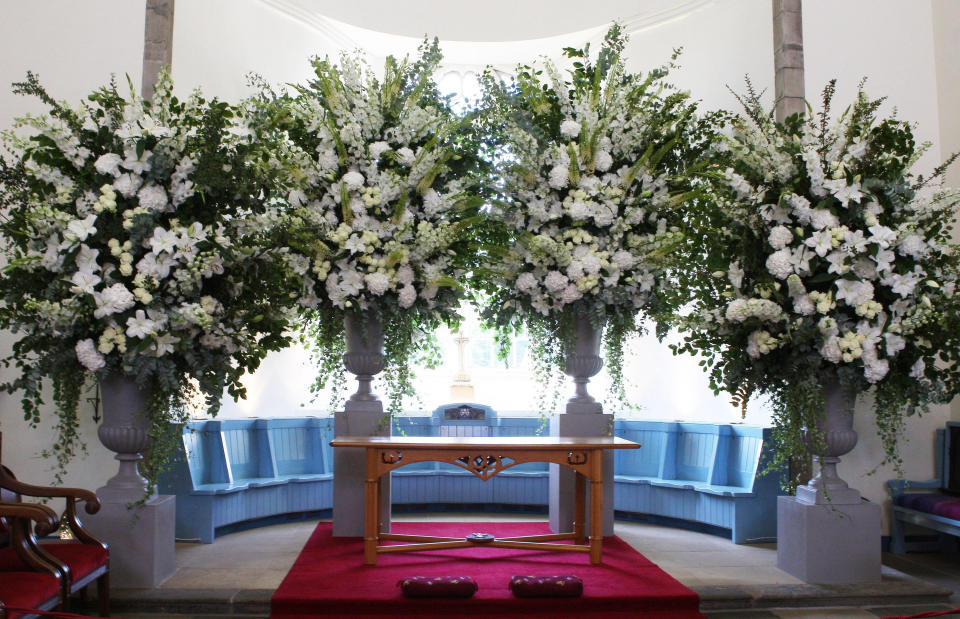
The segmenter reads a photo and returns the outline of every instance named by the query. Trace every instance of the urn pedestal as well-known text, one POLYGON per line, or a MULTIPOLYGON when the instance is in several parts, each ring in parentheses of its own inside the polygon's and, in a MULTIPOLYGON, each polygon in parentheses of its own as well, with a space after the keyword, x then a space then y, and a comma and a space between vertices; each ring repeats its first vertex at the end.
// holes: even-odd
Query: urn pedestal
MULTIPOLYGON (((372 316, 362 321, 349 314, 345 319, 346 353, 343 360, 346 369, 357 376, 358 388, 345 404, 344 410, 334 413, 334 434, 337 438, 349 436, 391 436, 391 419, 383 410, 383 404, 371 388, 372 379, 384 368, 383 341, 383 324, 372 316)), ((334 448, 333 537, 362 537, 364 533, 365 486, 365 453, 362 448, 334 448)), ((390 480, 387 476, 381 482, 381 531, 390 532, 390 480)))
POLYGON ((811 439, 811 451, 819 465, 819 473, 804 486, 799 487, 795 496, 778 497, 778 567, 809 583, 821 584, 879 582, 881 577, 881 514, 879 505, 863 501, 859 493, 840 478, 837 469, 841 456, 852 450, 857 443, 857 435, 853 428, 853 416, 856 394, 835 379, 824 381, 823 390, 825 403, 823 416, 819 428, 823 444, 811 439))
POLYGON ((110 546, 111 586, 122 588, 148 588, 158 586, 175 571, 175 496, 154 494, 146 498, 147 482, 139 473, 138 464, 143 457, 141 452, 150 446, 150 423, 146 410, 147 394, 136 386, 133 380, 123 376, 105 376, 100 379, 103 413, 103 420, 97 434, 104 446, 117 453, 119 472, 96 491, 101 501, 99 513, 86 517, 84 523, 94 534, 110 546), (142 505, 135 504, 147 498, 142 505))
MULTIPOLYGON (((602 406, 587 391, 588 381, 602 369, 603 361, 599 354, 602 337, 603 326, 593 324, 587 315, 577 315, 576 339, 567 356, 565 373, 573 378, 576 392, 567 402, 565 412, 551 419, 550 430, 551 436, 584 437, 613 436, 613 415, 602 413, 602 406)), ((575 473, 570 468, 550 463, 549 494, 550 527, 556 533, 573 532, 575 502, 574 497, 575 473)), ((603 536, 613 535, 614 513, 613 452, 609 450, 603 453, 604 461, 603 536)), ((589 529, 589 513, 585 524, 589 529)))

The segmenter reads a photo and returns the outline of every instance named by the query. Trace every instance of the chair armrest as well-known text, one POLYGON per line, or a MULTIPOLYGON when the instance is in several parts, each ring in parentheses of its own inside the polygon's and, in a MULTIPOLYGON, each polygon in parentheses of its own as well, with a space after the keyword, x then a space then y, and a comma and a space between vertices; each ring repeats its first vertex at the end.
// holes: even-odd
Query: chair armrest
POLYGON ((98 512, 101 504, 95 493, 89 490, 77 488, 69 488, 36 486, 19 481, 6 467, 0 467, 0 486, 13 492, 31 497, 50 498, 66 498, 68 502, 78 500, 86 502, 85 509, 90 515, 98 512))
POLYGON ((36 504, 20 503, 0 502, 0 517, 21 518, 33 520, 37 523, 36 530, 39 535, 46 535, 56 530, 59 525, 59 517, 52 509, 44 505, 36 504))

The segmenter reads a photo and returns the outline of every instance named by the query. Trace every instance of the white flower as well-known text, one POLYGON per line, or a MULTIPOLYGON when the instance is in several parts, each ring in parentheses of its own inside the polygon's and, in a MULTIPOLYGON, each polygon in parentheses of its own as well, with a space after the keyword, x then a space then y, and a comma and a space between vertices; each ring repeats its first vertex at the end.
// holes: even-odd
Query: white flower
POLYGON ((88 370, 94 372, 103 368, 106 364, 105 359, 97 350, 92 339, 85 339, 77 342, 75 346, 75 350, 78 361, 88 370))
POLYGON ((389 143, 383 141, 379 141, 369 144, 369 151, 371 159, 376 160, 380 157, 382 153, 390 149, 389 143))
POLYGON ((904 338, 897 334, 888 332, 884 334, 884 337, 886 345, 886 352, 888 357, 892 357, 896 355, 905 348, 906 342, 904 338))
POLYGON ((578 136, 581 130, 581 124, 574 120, 568 119, 561 122, 560 131, 563 136, 574 138, 578 136))
POLYGON ((402 147, 396 151, 397 156, 399 163, 405 166, 412 166, 415 161, 415 156, 413 151, 408 147, 402 147))
POLYGON ((877 265, 877 271, 881 273, 887 273, 891 271, 896 257, 895 253, 891 250, 881 249, 873 258, 877 265))
POLYGON ((568 277, 557 271, 550 271, 544 279, 544 285, 549 291, 556 294, 558 292, 564 289, 568 283, 568 277))
POLYGON ((167 195, 165 191, 161 186, 151 183, 141 188, 137 194, 139 205, 149 211, 162 212, 170 210, 168 207, 169 204, 167 195))
POLYGON ((839 225, 839 218, 827 209, 814 209, 811 215, 811 225, 818 230, 825 228, 835 227, 839 225))
POLYGON ((157 226, 154 230, 152 237, 148 242, 154 255, 158 255, 164 252, 172 254, 176 249, 180 239, 176 232, 157 226))
POLYGON ((730 322, 740 323, 745 321, 750 318, 755 317, 766 322, 771 322, 778 321, 783 319, 783 312, 781 307, 776 303, 767 299, 755 298, 750 299, 735 299, 728 305, 725 314, 726 320, 730 322))
POLYGON ((79 271, 92 274, 102 270, 96 260, 99 254, 99 250, 92 249, 85 244, 81 244, 80 249, 75 258, 75 263, 79 271))
POLYGON ((148 318, 143 310, 137 310, 134 316, 127 319, 126 324, 126 336, 143 339, 154 334, 156 327, 156 322, 148 318))
POLYGON ((576 285, 571 283, 560 293, 560 302, 565 305, 573 302, 582 297, 582 293, 576 285))
POLYGON ((741 287, 744 275, 744 271, 740 266, 738 261, 734 261, 728 267, 727 276, 732 286, 736 289, 740 289, 741 287))
POLYGON ((924 377, 925 371, 925 363, 923 359, 918 359, 911 368, 909 376, 916 379, 920 379, 924 377))
POLYGON ((356 171, 349 171, 342 178, 342 182, 346 183, 348 189, 352 190, 356 190, 363 186, 365 179, 363 175, 356 171))
POLYGON ((613 164, 613 159, 609 152, 601 150, 597 152, 595 159, 595 166, 597 170, 604 172, 610 169, 613 164))
POLYGON ((379 296, 383 295, 389 288, 390 281, 386 274, 378 272, 366 274, 365 279, 367 287, 374 295, 379 296))
POLYGON ((930 253, 930 247, 922 237, 916 234, 910 234, 901 239, 898 249, 901 254, 907 256, 917 259, 921 259, 930 253))
POLYGON ((122 283, 116 283, 100 292, 94 292, 94 298, 97 308, 94 312, 94 317, 99 318, 109 315, 125 311, 133 307, 135 301, 134 296, 122 283))
POLYGON ((165 355, 165 354, 175 352, 174 344, 181 342, 180 338, 174 336, 168 333, 165 333, 155 338, 155 342, 153 354, 158 357, 165 355))
POLYGON ((71 221, 67 226, 64 236, 65 239, 73 241, 84 241, 92 234, 96 233, 95 223, 97 218, 97 214, 92 214, 81 220, 79 219, 71 221))
POLYGON ((105 153, 98 158, 94 165, 97 172, 101 174, 107 174, 116 177, 120 175, 121 173, 119 166, 123 159, 122 157, 114 153, 105 153))
POLYGON ((516 284, 517 289, 521 291, 521 292, 530 293, 537 288, 538 284, 536 277, 531 272, 523 272, 517 277, 516 284))
POLYGON ((881 249, 886 249, 892 244, 896 242, 897 236, 896 232, 888 227, 877 224, 869 227, 868 229, 871 234, 870 241, 871 242, 879 245, 881 249))
POLYGON ((75 294, 85 293, 86 294, 94 294, 94 287, 102 281, 100 277, 92 272, 84 271, 75 272, 70 281, 75 285, 70 290, 75 294))
POLYGON ((401 265, 396 271, 395 275, 398 283, 404 286, 410 286, 414 280, 415 274, 412 268, 407 265, 401 265))
POLYGON ((819 352, 823 358, 833 363, 839 363, 842 359, 842 351, 839 345, 839 338, 835 335, 830 335, 824 342, 819 352))
POLYGON ((167 278, 174 263, 174 259, 170 254, 166 253, 155 255, 151 253, 147 253, 137 264, 137 270, 140 274, 162 280, 167 278))
POLYGON ((795 272, 792 253, 789 249, 784 248, 775 252, 769 256, 766 261, 766 268, 774 277, 781 280, 785 279, 791 274, 795 272))
POLYGON ((839 301, 845 301, 848 306, 855 307, 874 299, 874 286, 869 282, 841 279, 836 281, 837 290, 836 299, 839 301))
POLYGON ((889 371, 889 362, 885 359, 878 359, 870 363, 865 364, 864 369, 864 374, 869 383, 875 383, 883 379, 889 371))
POLYGON ((790 244, 793 240, 793 233, 786 227, 782 225, 779 225, 771 229, 768 238, 769 244, 776 250, 782 249, 790 244))
POLYGON ((565 188, 569 181, 569 170, 567 166, 557 165, 550 170, 549 177, 549 184, 551 188, 560 189, 565 188))
POLYGON ((341 276, 341 280, 339 283, 339 288, 345 296, 354 296, 358 295, 363 286, 363 277, 358 271, 351 269, 342 271, 341 276))
POLYGON ((747 352, 750 357, 755 359, 775 349, 779 343, 769 332, 762 330, 752 332, 748 337, 747 352))
POLYGON ((808 294, 803 294, 794 299, 794 311, 799 314, 804 316, 816 313, 816 306, 808 294))
POLYGON ((858 182, 848 185, 845 178, 824 181, 823 184, 841 203, 846 208, 850 200, 859 201, 864 195, 860 190, 862 186, 858 182))
POLYGON ((142 179, 138 176, 130 173, 125 173, 116 178, 113 183, 113 188, 126 198, 132 198, 137 192, 142 183, 142 179))
POLYGON ((398 296, 398 303, 400 307, 406 309, 413 305, 417 297, 417 290, 411 285, 406 285, 400 289, 398 296))

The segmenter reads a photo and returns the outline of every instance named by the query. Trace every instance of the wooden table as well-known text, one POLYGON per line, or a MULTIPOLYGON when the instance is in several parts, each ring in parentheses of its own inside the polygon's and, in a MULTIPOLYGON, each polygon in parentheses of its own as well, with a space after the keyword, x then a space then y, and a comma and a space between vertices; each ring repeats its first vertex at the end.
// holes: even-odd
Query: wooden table
POLYGON ((333 447, 362 448, 366 450, 364 550, 364 564, 376 565, 376 554, 470 547, 481 544, 494 547, 575 552, 589 552, 591 564, 600 564, 602 553, 603 451, 607 449, 637 449, 640 444, 617 437, 588 438, 546 437, 341 437, 330 442, 333 447), (422 536, 381 533, 380 512, 380 481, 382 476, 401 466, 424 461, 437 461, 455 465, 476 475, 485 481, 504 470, 518 464, 533 462, 547 462, 566 466, 576 471, 574 529, 573 533, 564 533, 504 538, 471 535, 464 538, 422 536), (591 483, 589 545, 585 536, 586 482, 591 483), (387 540, 408 542, 404 544, 382 545, 387 540), (548 543, 573 539, 573 544, 548 543))

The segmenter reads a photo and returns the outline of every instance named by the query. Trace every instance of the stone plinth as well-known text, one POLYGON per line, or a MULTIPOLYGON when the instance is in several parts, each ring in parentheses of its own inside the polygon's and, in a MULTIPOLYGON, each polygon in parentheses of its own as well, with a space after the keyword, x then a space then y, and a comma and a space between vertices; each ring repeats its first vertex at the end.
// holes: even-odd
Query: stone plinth
MULTIPOLYGON (((364 537, 365 488, 365 477, 366 467, 365 450, 360 448, 339 448, 334 448, 333 537, 364 537)), ((390 436, 390 417, 381 411, 367 411, 357 410, 336 412, 334 416, 334 432, 335 438, 351 436, 390 436)), ((381 495, 380 499, 382 531, 389 532, 391 516, 390 507, 390 480, 388 475, 381 482, 381 495)))
MULTIPOLYGON (((574 486, 575 473, 571 468, 550 463, 549 496, 550 529, 556 533, 573 532, 574 508, 575 503, 574 486)), ((567 412, 551 419, 551 436, 586 437, 613 436, 613 416, 608 414, 580 414, 567 412)), ((614 520, 614 452, 608 449, 604 454, 603 536, 612 536, 614 520)), ((589 530, 589 508, 587 510, 586 530, 589 530)), ((588 482, 587 499, 589 505, 589 484, 588 482)))
POLYGON ((142 505, 129 508, 127 501, 102 500, 100 512, 82 518, 83 525, 94 535, 109 545, 110 557, 110 577, 111 587, 124 588, 150 588, 157 587, 175 572, 175 524, 176 518, 175 495, 158 495, 142 505))
POLYGON ((881 582, 881 511, 878 505, 867 502, 852 504, 806 503, 789 496, 779 496, 778 500, 777 521, 778 568, 806 582, 814 584, 864 583, 881 582))

